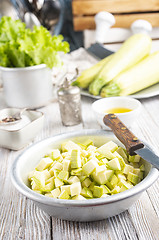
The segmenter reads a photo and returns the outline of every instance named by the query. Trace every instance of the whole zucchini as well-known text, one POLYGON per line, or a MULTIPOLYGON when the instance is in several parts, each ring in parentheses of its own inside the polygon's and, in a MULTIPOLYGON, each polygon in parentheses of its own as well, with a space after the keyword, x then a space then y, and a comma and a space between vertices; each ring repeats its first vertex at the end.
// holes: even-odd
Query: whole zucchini
POLYGON ((73 82, 72 85, 75 85, 84 89, 88 88, 89 84, 94 80, 98 73, 109 61, 112 57, 112 55, 109 56, 103 59, 91 67, 83 71, 80 76, 76 79, 77 80, 73 82))
POLYGON ((119 50, 115 53, 111 59, 99 73, 95 79, 90 85, 89 88, 89 92, 94 95, 99 95, 100 91, 104 85, 108 83, 120 73, 125 70, 131 67, 140 61, 150 53, 151 47, 151 43, 152 43, 151 39, 148 35, 144 34, 135 34, 125 41, 119 50))
POLYGON ((125 71, 120 74, 109 84, 102 88, 101 95, 103 97, 118 96, 116 95, 123 96, 124 96, 132 94, 150 86, 158 82, 159 82, 159 51, 156 52, 150 55, 140 62, 131 68, 126 71, 125 71))

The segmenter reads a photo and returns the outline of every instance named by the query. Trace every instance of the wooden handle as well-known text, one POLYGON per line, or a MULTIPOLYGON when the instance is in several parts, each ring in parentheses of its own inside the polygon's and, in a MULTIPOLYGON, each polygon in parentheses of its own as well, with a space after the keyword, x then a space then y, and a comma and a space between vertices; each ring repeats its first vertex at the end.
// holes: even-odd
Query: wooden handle
POLYGON ((107 114, 109 115, 105 115, 103 119, 104 124, 111 128, 113 132, 120 141, 125 145, 126 149, 130 155, 134 155, 136 153, 133 151, 140 149, 144 147, 144 144, 135 136, 133 134, 119 119, 116 115, 112 114, 107 114))

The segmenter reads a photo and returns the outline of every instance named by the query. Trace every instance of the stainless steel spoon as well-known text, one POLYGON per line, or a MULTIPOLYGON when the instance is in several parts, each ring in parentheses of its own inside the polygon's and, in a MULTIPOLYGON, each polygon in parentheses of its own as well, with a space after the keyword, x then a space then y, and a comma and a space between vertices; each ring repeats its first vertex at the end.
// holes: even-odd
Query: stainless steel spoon
POLYGON ((11 116, 8 116, 0 120, 0 125, 6 125, 18 123, 22 118, 22 114, 28 109, 26 108, 22 108, 24 109, 19 109, 21 110, 17 112, 11 116))

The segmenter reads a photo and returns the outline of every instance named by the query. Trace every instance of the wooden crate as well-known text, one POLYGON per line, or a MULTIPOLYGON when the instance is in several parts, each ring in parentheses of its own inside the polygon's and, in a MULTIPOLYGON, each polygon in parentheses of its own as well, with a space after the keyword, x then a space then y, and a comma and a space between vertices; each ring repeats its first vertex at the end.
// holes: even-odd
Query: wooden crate
POLYGON ((94 15, 101 11, 106 11, 110 12, 114 14, 116 20, 116 24, 112 27, 116 27, 129 28, 133 21, 137 20, 138 19, 143 19, 147 20, 151 23, 153 27, 159 27, 159 0, 73 0, 72 3, 73 16, 74 30, 77 31, 88 29, 95 29, 94 15))

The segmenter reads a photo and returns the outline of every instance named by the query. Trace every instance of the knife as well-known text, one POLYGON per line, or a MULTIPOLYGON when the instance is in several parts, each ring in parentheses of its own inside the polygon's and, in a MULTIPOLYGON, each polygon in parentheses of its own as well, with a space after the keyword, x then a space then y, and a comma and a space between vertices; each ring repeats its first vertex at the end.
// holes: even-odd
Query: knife
POLYGON ((148 145, 142 142, 125 126, 119 119, 115 114, 108 114, 104 116, 103 120, 104 124, 111 128, 113 132, 116 136, 125 146, 127 151, 130 155, 134 155, 137 154, 150 163, 155 167, 158 169, 159 169, 159 158, 148 145))
POLYGON ((94 43, 96 44, 93 44, 88 48, 85 50, 94 57, 99 59, 103 59, 110 55, 114 53, 115 52, 108 50, 110 49, 106 49, 103 45, 99 43, 94 43))

